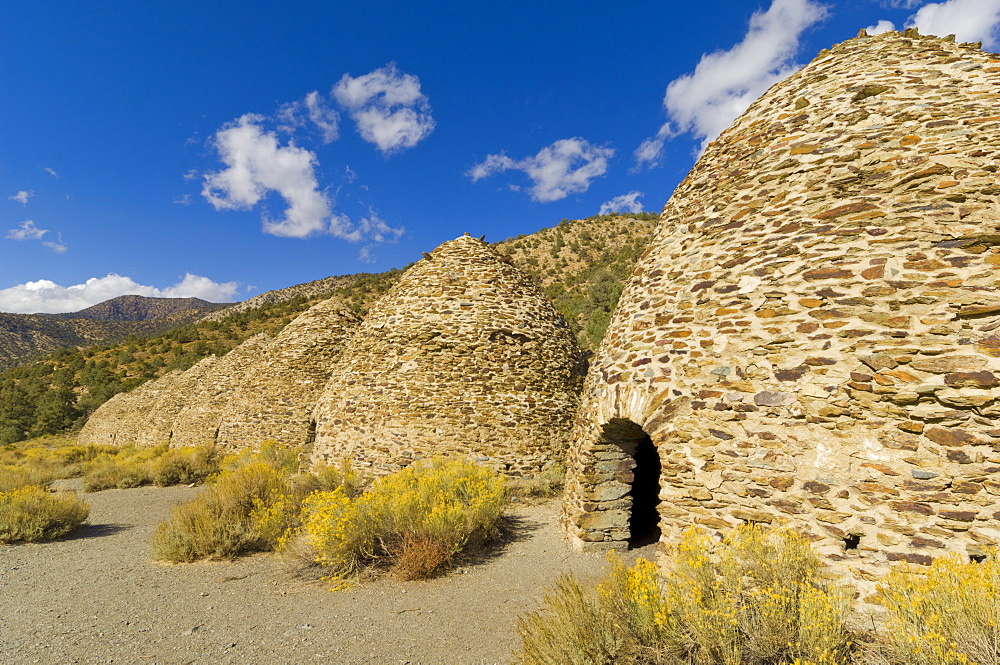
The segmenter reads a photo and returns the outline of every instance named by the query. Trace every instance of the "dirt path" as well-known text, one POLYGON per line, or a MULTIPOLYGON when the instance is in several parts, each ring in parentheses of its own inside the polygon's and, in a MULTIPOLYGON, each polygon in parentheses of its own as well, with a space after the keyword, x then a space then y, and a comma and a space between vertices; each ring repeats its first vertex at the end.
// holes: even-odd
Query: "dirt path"
POLYGON ((291 581, 276 556, 260 555, 229 562, 171 566, 151 562, 149 541, 153 529, 168 515, 172 503, 195 496, 197 488, 115 490, 85 495, 92 507, 89 524, 71 538, 51 543, 0 547, 0 662, 20 665, 26 663, 207 663, 466 664, 508 662, 516 645, 515 618, 536 606, 543 592, 563 571, 572 570, 586 576, 599 574, 605 557, 576 553, 567 548, 556 525, 558 502, 518 506, 513 513, 518 524, 516 537, 494 556, 442 578, 423 582, 380 580, 333 593, 325 585, 291 581))

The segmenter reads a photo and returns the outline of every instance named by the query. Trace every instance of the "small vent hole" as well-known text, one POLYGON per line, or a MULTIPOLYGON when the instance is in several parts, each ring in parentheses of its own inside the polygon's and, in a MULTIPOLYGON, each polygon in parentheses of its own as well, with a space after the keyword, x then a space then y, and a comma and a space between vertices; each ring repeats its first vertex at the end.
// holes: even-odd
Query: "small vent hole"
POLYGON ((861 536, 856 534, 851 534, 843 539, 845 550, 854 550, 858 548, 860 542, 861 536))
POLYGON ((980 554, 978 555, 970 555, 970 561, 979 564, 985 562, 986 558, 986 555, 980 554))

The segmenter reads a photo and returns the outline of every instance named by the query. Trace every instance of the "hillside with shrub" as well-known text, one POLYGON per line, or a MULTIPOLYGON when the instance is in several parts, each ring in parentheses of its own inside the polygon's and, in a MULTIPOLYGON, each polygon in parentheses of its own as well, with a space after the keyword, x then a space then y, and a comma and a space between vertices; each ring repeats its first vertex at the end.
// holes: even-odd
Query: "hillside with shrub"
MULTIPOLYGON (((374 302, 396 282, 403 271, 394 269, 386 272, 330 277, 264 294, 161 331, 145 336, 126 328, 151 322, 68 320, 122 326, 122 341, 112 343, 76 338, 66 340, 67 347, 53 350, 39 360, 0 372, 0 445, 40 436, 79 429, 93 411, 109 398, 176 369, 185 370, 209 354, 223 355, 254 335, 263 332, 275 335, 296 316, 323 299, 336 298, 363 317, 374 302)), ((564 220, 552 228, 498 242, 495 247, 536 280, 570 324, 585 350, 593 350, 601 339, 626 277, 652 236, 656 215, 644 213, 631 216, 597 216, 582 220, 564 220)), ((102 307, 103 303, 90 309, 101 311, 121 311, 123 307, 102 307)))

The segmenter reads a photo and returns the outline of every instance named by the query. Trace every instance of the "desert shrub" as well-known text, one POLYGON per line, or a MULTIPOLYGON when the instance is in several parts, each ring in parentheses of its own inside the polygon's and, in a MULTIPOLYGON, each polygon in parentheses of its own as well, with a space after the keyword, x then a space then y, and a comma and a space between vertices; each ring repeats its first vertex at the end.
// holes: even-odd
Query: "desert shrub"
POLYGON ((298 536, 306 542, 313 558, 336 577, 351 576, 371 567, 388 566, 405 579, 425 578, 435 574, 462 552, 473 550, 495 535, 507 498, 504 479, 496 473, 468 462, 436 460, 428 463, 417 464, 375 482, 367 492, 351 500, 341 487, 329 492, 314 492, 303 502, 302 527, 298 536))
POLYGON ((138 487, 149 483, 149 467, 147 463, 118 459, 110 456, 104 459, 100 459, 89 465, 83 479, 83 488, 85 492, 95 492, 110 489, 128 489, 138 487))
POLYGON ((965 563, 956 555, 941 557, 926 569, 904 568, 892 570, 878 585, 882 601, 888 612, 881 646, 888 660, 893 663, 912 665, 1000 665, 1000 562, 995 551, 981 563, 965 563))
POLYGON ((7 491, 31 485, 46 487, 55 479, 73 477, 82 475, 84 468, 89 461, 100 455, 115 450, 107 446, 85 446, 77 445, 74 438, 59 436, 45 436, 13 444, 5 448, 0 448, 0 491, 7 491))
POLYGON ((247 449, 235 454, 228 455, 222 460, 221 465, 224 470, 233 470, 247 464, 256 463, 265 463, 284 475, 289 476, 298 472, 300 467, 299 456, 301 452, 301 447, 290 447, 271 439, 262 442, 258 450, 247 449))
POLYGON ((274 549, 279 537, 294 521, 295 507, 291 500, 291 489, 285 476, 270 465, 262 462, 251 462, 220 475, 214 484, 208 487, 192 501, 179 504, 174 508, 169 519, 158 526, 152 540, 155 559, 175 562, 189 562, 202 558, 220 558, 231 559, 243 553, 274 549))
POLYGON ((748 526, 737 529, 716 548, 704 533, 687 531, 669 570, 662 576, 654 565, 642 559, 630 568, 613 559, 611 570, 595 592, 587 593, 577 579, 565 578, 545 598, 542 609, 518 620, 522 643, 521 664, 637 663, 748 665, 834 665, 848 662, 851 643, 847 627, 848 599, 822 579, 819 561, 804 538, 787 531, 748 526))
POLYGON ((24 487, 33 486, 44 488, 49 486, 56 477, 54 473, 48 469, 29 466, 13 465, 0 466, 0 492, 10 492, 24 487))
POLYGON ((290 480, 294 496, 301 498, 315 491, 329 492, 341 487, 346 496, 351 497, 359 495, 369 482, 368 478, 354 470, 350 460, 344 459, 336 466, 321 466, 312 472, 301 473, 293 475, 290 480))
POLYGON ((551 498, 557 496, 562 490, 564 485, 566 472, 565 467, 557 463, 533 476, 513 479, 509 483, 509 492, 513 498, 551 498))
POLYGON ((202 482, 211 475, 220 472, 220 457, 214 446, 197 446, 169 450, 152 462, 149 472, 150 480, 158 486, 166 486, 202 482))
POLYGON ((23 487, 9 492, 0 492, 0 543, 45 541, 60 537, 70 532, 85 520, 89 514, 89 505, 74 494, 69 493, 53 494, 38 487, 23 487))

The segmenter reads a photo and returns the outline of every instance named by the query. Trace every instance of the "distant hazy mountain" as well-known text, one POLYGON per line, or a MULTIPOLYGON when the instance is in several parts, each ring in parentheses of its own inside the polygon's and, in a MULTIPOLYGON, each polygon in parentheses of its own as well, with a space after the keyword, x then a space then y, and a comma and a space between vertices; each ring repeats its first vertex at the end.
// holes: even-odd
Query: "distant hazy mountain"
POLYGON ((156 298, 128 295, 115 298, 74 313, 50 314, 22 314, 0 313, 0 369, 17 365, 24 361, 61 348, 107 344, 121 340, 131 335, 144 335, 193 322, 212 312, 231 305, 211 303, 195 298, 156 298))
POLYGON ((196 298, 158 298, 133 295, 124 295, 103 302, 73 313, 41 315, 59 319, 87 319, 107 321, 144 321, 175 320, 178 316, 185 317, 193 312, 203 314, 231 305, 212 303, 196 298))

